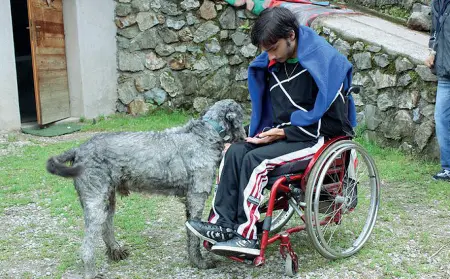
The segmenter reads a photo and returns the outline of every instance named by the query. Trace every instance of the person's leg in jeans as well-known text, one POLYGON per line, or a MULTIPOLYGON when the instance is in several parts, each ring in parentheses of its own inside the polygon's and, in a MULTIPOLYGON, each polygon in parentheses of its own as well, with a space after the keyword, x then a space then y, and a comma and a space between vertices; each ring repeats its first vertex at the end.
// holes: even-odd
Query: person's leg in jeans
POLYGON ((432 177, 438 180, 445 180, 450 181, 450 80, 439 80, 438 83, 436 100, 435 111, 436 134, 440 150, 440 158, 442 169, 442 171, 432 177))

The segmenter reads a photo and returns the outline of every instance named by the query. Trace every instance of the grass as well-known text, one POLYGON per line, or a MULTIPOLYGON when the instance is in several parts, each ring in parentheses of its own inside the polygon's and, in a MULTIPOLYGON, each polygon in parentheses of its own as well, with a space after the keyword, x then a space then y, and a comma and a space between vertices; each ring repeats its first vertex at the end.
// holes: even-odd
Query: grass
POLYGON ((8 134, 7 138, 7 142, 16 142, 17 140, 17 136, 13 134, 8 134))
MULTIPOLYGON (((124 131, 137 131, 160 130, 185 123, 191 116, 187 112, 179 111, 176 112, 168 110, 158 110, 151 113, 147 116, 143 116, 137 117, 125 114, 117 114, 106 117, 103 116, 96 119, 94 124, 90 124, 83 127, 81 131, 107 131, 111 132, 124 131)), ((87 123, 87 120, 83 121, 87 123)))
MULTIPOLYGON (((450 199, 450 188, 448 183, 430 181, 430 175, 439 170, 438 163, 423 160, 417 157, 407 156, 394 149, 381 148, 371 143, 362 141, 358 139, 376 161, 382 180, 382 199, 377 224, 370 241, 358 254, 350 258, 336 261, 329 261, 317 255, 305 232, 292 236, 294 246, 302 261, 301 271, 303 275, 323 269, 333 269, 339 274, 341 269, 352 270, 365 274, 374 274, 379 278, 416 278, 428 275, 441 275, 438 264, 426 260, 448 241, 440 230, 444 230, 449 217, 450 199), (394 254, 403 260, 399 262, 393 261, 394 254), (416 253, 416 258, 408 258, 409 253, 416 253), (412 250, 405 251, 405 246, 412 250)), ((83 219, 82 213, 72 181, 49 175, 45 171, 45 161, 51 156, 78 145, 82 141, 72 141, 45 145, 35 145, 23 147, 18 153, 0 157, 0 217, 9 208, 36 204, 49 212, 50 217, 64 225, 60 232, 42 230, 38 221, 12 228, 7 239, 0 237, 0 262, 14 262, 19 257, 20 261, 30 261, 45 258, 56 259, 55 273, 42 278, 59 278, 68 271, 79 269, 81 265, 77 252, 82 238, 83 219), (14 247, 23 246, 25 240, 31 238, 36 241, 37 246, 30 250, 17 251, 14 247), (30 234, 29 230, 38 232, 30 234)), ((156 196, 149 197, 138 194, 133 194, 125 199, 119 198, 117 203, 116 230, 119 241, 123 241, 133 248, 133 260, 110 264, 110 268, 120 270, 128 268, 131 262, 139 262, 143 265, 137 270, 133 267, 130 278, 147 278, 146 270, 158 269, 162 262, 169 273, 189 268, 187 262, 172 263, 170 256, 174 247, 165 246, 164 236, 149 234, 150 229, 165 232, 173 230, 174 226, 182 226, 184 213, 180 214, 181 219, 173 220, 173 213, 168 205, 173 203, 174 199, 170 197, 156 196), (158 255, 155 259, 149 251, 158 255)), ((99 118, 94 125, 87 120, 81 131, 126 131, 159 130, 185 123, 190 117, 187 113, 159 111, 144 117, 136 117, 121 115, 99 118)), ((245 269, 250 276, 264 276, 268 269, 245 269)), ((279 258, 276 245, 271 245, 266 255, 273 256, 272 262, 279 258)), ((449 249, 443 249, 437 257, 443 257, 442 261, 450 261, 449 249)), ((21 274, 21 278, 34 278, 32 273, 26 271, 21 274)), ((97 265, 101 265, 106 261, 99 251, 97 265)), ((176 245, 184 245, 184 239, 175 240, 176 245)), ((202 271, 196 271, 201 277, 202 271)))
POLYGON ((375 160, 383 182, 393 185, 402 184, 408 184, 412 191, 414 189, 420 190, 420 195, 411 197, 412 200, 425 197, 430 202, 436 200, 440 200, 440 204, 442 208, 450 208, 450 200, 440 198, 450 196, 450 187, 448 187, 448 183, 442 182, 436 182, 431 179, 431 175, 439 171, 440 167, 439 163, 423 159, 417 156, 408 156, 393 148, 381 148, 372 143, 365 142, 361 142, 375 160))

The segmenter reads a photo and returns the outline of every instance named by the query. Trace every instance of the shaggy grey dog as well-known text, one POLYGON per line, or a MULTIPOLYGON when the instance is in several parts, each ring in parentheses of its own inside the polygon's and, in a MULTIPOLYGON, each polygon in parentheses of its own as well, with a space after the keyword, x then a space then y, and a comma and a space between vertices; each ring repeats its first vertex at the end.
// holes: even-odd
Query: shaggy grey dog
MULTIPOLYGON (((94 249, 95 238, 101 233, 107 248, 107 255, 114 261, 125 259, 129 254, 127 249, 119 245, 114 236, 113 219, 115 208, 116 193, 127 196, 131 191, 185 196, 186 214, 187 219, 201 219, 205 202, 211 191, 213 179, 220 160, 224 143, 242 140, 245 135, 243 127, 243 108, 233 100, 223 100, 216 103, 198 120, 192 120, 182 127, 174 128, 159 132, 130 132, 108 133, 97 135, 85 143, 58 156, 52 157, 47 161, 47 170, 52 174, 72 178, 84 212, 85 233, 81 249, 86 278, 103 278, 102 274, 96 274, 95 268, 94 249)), ((188 256, 191 264, 199 268, 211 268, 214 264, 203 259, 200 250, 200 240, 187 230, 187 240, 188 256)))

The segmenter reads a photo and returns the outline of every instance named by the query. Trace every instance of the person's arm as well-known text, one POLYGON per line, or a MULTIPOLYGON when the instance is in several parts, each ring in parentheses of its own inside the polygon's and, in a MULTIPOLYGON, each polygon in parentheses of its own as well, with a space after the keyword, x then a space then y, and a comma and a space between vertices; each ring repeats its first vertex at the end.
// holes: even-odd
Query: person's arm
POLYGON ((439 6, 438 0, 433 0, 431 4, 432 22, 430 30, 430 37, 428 47, 429 45, 429 54, 424 63, 427 67, 431 68, 434 66, 434 62, 436 53, 435 45, 436 47, 436 35, 437 17, 439 6))
POLYGON ((439 0, 432 0, 431 7, 431 26, 430 31, 429 48, 435 50, 435 48, 436 34, 435 34, 437 26, 437 22, 438 18, 437 17, 439 13, 439 0))
POLYGON ((319 123, 314 123, 314 124, 307 126, 302 127, 290 125, 290 126, 283 127, 286 137, 286 141, 291 142, 295 142, 308 140, 319 137, 318 124, 319 123))
POLYGON ((286 137, 284 130, 279 128, 273 128, 265 132, 260 133, 258 136, 254 137, 247 137, 245 140, 250 143, 257 144, 266 144, 282 139, 286 137))
POLYGON ((286 140, 291 142, 294 141, 298 141, 299 138, 302 138, 299 135, 301 132, 298 127, 294 126, 286 126, 288 127, 284 127, 283 129, 286 136, 286 140))

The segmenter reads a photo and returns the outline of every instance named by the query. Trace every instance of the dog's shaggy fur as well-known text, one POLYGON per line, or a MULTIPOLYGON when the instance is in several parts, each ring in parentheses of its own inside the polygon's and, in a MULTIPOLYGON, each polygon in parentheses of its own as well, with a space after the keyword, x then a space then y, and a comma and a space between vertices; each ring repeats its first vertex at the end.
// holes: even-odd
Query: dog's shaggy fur
MULTIPOLYGON (((107 254, 111 260, 124 260, 129 254, 126 248, 120 246, 114 237, 113 220, 115 208, 116 193, 127 196, 130 191, 170 194, 186 197, 186 219, 201 219, 205 201, 210 193, 215 171, 220 160, 224 143, 242 140, 245 135, 243 127, 243 111, 240 105, 232 100, 223 100, 216 103, 198 120, 192 120, 182 127, 174 128, 159 132, 130 132, 108 133, 97 135, 85 143, 58 156, 52 157, 47 161, 47 170, 52 174, 72 178, 84 212, 85 233, 81 249, 86 278, 102 278, 102 274, 95 274, 94 239, 101 233, 107 248, 107 254)), ((200 240, 188 231, 187 240, 188 256, 191 264, 199 268, 210 268, 213 264, 203 259, 200 250, 200 240)))

